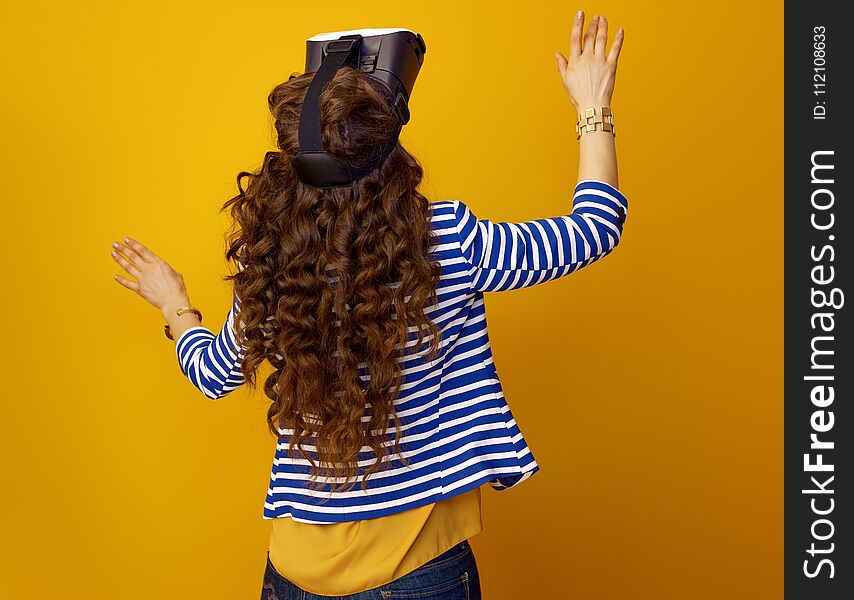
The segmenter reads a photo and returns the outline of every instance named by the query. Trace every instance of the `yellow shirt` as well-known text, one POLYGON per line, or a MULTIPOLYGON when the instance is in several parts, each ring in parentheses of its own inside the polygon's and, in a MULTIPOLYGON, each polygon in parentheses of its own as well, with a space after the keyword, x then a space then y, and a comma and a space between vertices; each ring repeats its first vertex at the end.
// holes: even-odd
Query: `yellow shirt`
POLYGON ((298 522, 288 517, 273 519, 270 540, 270 560, 280 574, 303 589, 319 595, 344 595, 358 593, 387 583, 410 572, 482 530, 480 487, 439 502, 378 518, 329 524, 317 524, 298 522))

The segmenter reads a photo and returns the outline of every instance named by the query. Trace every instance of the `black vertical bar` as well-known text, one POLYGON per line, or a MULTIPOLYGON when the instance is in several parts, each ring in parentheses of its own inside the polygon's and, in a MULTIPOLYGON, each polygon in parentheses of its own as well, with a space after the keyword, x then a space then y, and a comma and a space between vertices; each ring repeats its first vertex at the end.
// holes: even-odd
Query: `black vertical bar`
POLYGON ((854 165, 851 161, 851 136, 852 90, 850 57, 854 54, 854 31, 841 13, 848 3, 785 1, 785 231, 785 494, 785 597, 791 599, 829 600, 854 598, 854 536, 851 531, 852 496, 842 491, 854 489, 851 467, 852 372, 854 368, 851 320, 845 297, 854 267, 851 252, 854 165))

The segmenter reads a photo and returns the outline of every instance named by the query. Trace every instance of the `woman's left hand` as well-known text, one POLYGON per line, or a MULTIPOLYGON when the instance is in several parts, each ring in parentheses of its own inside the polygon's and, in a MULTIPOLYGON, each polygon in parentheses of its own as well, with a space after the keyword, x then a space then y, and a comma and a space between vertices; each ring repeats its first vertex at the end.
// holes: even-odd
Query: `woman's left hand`
POLYGON ((173 269, 168 263, 139 242, 126 236, 124 244, 114 242, 111 254, 115 261, 124 268, 127 273, 137 279, 135 282, 118 275, 114 278, 123 286, 134 291, 162 312, 177 306, 190 304, 185 284, 182 275, 173 269))

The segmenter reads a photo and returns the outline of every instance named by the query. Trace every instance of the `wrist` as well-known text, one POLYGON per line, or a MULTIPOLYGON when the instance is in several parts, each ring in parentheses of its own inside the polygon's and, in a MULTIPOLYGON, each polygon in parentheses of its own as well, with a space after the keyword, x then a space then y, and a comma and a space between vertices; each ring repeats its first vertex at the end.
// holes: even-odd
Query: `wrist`
POLYGON ((597 108, 606 107, 611 108, 610 99, 589 99, 587 100, 581 100, 575 104, 575 107, 578 112, 582 112, 588 108, 597 108))
POLYGON ((606 133, 611 136, 615 136, 615 132, 613 112, 609 106, 601 105, 603 106, 592 106, 584 108, 578 112, 578 120, 576 124, 576 140, 580 141, 584 137, 588 137, 598 131, 604 134, 606 133))
POLYGON ((176 310, 183 306, 192 306, 188 296, 184 295, 182 296, 178 296, 168 299, 161 307, 161 313, 167 321, 176 317, 176 310))

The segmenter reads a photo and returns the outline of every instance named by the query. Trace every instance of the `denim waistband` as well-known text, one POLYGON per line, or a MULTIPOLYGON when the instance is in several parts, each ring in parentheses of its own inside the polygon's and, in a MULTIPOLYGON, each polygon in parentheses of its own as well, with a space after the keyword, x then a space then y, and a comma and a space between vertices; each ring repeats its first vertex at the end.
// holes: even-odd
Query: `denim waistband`
MULTIPOLYGON (((473 561, 470 545, 467 539, 457 543, 441 554, 394 581, 397 584, 418 586, 422 581, 433 579, 435 571, 440 570, 452 571, 465 570, 469 568, 463 561, 473 561)), ((267 570, 276 580, 276 585, 281 588, 280 592, 285 592, 285 598, 304 598, 308 596, 316 597, 316 595, 301 588, 277 572, 270 559, 269 549, 267 553, 267 570)), ((365 594, 376 592, 377 588, 351 595, 355 598, 361 598, 365 594)), ((273 584, 265 581, 265 586, 273 584)))
POLYGON ((443 564, 466 554, 469 549, 469 541, 465 540, 456 544, 443 553, 420 566, 417 570, 426 570, 432 566, 438 566, 439 564, 443 564))

